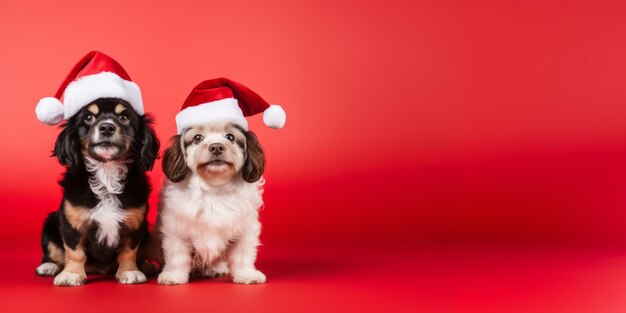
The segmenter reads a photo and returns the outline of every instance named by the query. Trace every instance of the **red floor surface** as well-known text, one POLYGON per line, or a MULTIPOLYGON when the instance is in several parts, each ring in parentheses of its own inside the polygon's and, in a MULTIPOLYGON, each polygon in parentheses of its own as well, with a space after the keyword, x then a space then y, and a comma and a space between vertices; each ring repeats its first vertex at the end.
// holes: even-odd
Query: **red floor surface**
POLYGON ((268 276, 268 284, 249 286, 232 284, 228 279, 196 280, 187 285, 171 287, 158 286, 153 278, 147 284, 132 286, 120 285, 103 276, 91 276, 87 285, 73 288, 53 287, 51 278, 36 277, 33 273, 38 252, 32 249, 12 251, 0 259, 2 267, 5 271, 0 287, 0 300, 3 312, 102 312, 138 310, 148 312, 242 312, 246 311, 263 312, 626 312, 626 249, 542 247, 498 248, 439 247, 387 248, 264 246, 261 251, 258 265, 268 276))

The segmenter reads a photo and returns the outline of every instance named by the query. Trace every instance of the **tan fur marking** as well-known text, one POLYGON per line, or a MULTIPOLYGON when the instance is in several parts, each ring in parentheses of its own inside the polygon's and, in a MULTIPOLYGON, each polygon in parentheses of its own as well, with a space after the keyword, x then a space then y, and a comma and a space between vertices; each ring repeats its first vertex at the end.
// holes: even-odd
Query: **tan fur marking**
POLYGON ((86 254, 83 249, 83 243, 85 239, 81 238, 78 245, 77 245, 75 250, 70 249, 67 245, 64 246, 65 250, 65 259, 66 263, 63 271, 74 273, 81 275, 82 277, 86 277, 85 268, 85 264, 87 260, 86 254))
POLYGON ((114 111, 115 111, 116 114, 119 114, 126 110, 126 107, 122 104, 117 104, 114 111))
POLYGON ((99 112, 99 108, 97 104, 92 104, 87 107, 87 109, 92 113, 94 114, 92 115, 97 115, 99 112))
POLYGON ((128 271, 136 271, 138 270, 136 262, 137 252, 137 246, 133 249, 130 248, 130 240, 126 240, 123 247, 122 251, 118 254, 118 258, 117 258, 119 266, 115 277, 120 277, 124 273, 128 271))
POLYGON ((146 210, 146 206, 144 204, 143 206, 136 208, 131 208, 126 210, 124 219, 124 223, 130 230, 134 230, 138 229, 141 224, 144 220, 144 218, 146 210))
POLYGON ((49 242, 47 248, 48 248, 49 256, 52 261, 58 265, 62 265, 61 266, 65 264, 65 254, 63 250, 56 246, 53 242, 49 242))
POLYGON ((71 226, 78 230, 82 228, 89 220, 89 209, 84 207, 72 205, 67 199, 64 204, 64 212, 67 219, 71 226))

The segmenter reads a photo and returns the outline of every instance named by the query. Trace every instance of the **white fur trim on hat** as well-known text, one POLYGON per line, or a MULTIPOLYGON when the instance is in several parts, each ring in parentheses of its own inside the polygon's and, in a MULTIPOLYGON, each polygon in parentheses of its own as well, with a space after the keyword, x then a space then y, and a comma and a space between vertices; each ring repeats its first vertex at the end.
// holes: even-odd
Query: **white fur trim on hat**
POLYGON ((286 120, 286 114, 284 110, 280 105, 273 104, 263 112, 263 120, 265 125, 271 128, 283 128, 285 124, 286 120))
POLYGON ((36 107, 35 112, 39 121, 48 125, 54 125, 58 123, 63 119, 64 113, 64 107, 60 101, 56 98, 52 97, 46 97, 41 99, 38 103, 36 107))
POLYGON ((81 108, 99 98, 118 98, 127 101, 139 115, 144 115, 142 96, 139 87, 134 82, 125 80, 116 74, 111 72, 101 72, 99 73, 82 77, 77 80, 70 83, 64 91, 64 118, 68 119, 78 112, 81 108))
POLYGON ((176 122, 178 134, 182 134, 184 130, 194 126, 215 122, 230 122, 240 126, 247 131, 248 129, 248 123, 241 110, 236 99, 232 98, 228 98, 188 107, 181 111, 176 116, 176 122))

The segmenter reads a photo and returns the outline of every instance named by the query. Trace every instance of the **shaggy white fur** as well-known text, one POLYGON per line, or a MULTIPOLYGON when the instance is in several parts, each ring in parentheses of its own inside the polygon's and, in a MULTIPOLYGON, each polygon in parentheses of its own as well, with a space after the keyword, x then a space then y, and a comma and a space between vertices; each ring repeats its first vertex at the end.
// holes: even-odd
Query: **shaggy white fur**
MULTIPOLYGON (((222 276, 230 272, 234 282, 248 284, 266 282, 266 276, 256 269, 255 264, 261 226, 258 217, 258 211, 263 204, 262 196, 264 180, 261 176, 254 176, 257 181, 252 182, 244 180, 244 168, 247 162, 263 162, 262 156, 247 154, 258 146, 258 142, 248 140, 243 132, 231 124, 222 122, 193 127, 181 135, 180 146, 171 147, 163 160, 167 169, 171 161, 183 162, 188 170, 184 179, 176 183, 166 178, 161 194, 160 208, 155 233, 161 235, 164 262, 163 270, 158 279, 159 284, 175 285, 187 283, 190 273, 212 277, 222 276), (183 158, 170 158, 172 150, 183 158), (211 164, 210 160, 218 158, 223 162, 216 164, 211 164), (218 153, 212 147, 218 144, 221 148, 218 153), (185 146, 182 141, 189 143, 185 146)), ((258 175, 263 174, 260 167, 258 175)))
POLYGON ((91 190, 96 194, 100 201, 91 211, 90 216, 90 220, 97 222, 99 226, 97 237, 98 241, 105 242, 110 247, 117 245, 119 238, 119 224, 124 220, 124 213, 117 195, 122 193, 124 188, 124 182, 128 169, 127 165, 123 163, 111 161, 107 162, 101 162, 87 157, 85 163, 88 171, 93 175, 89 180, 91 190))
POLYGON ((167 179, 161 194, 159 217, 156 231, 161 233, 165 264, 158 281, 162 284, 182 284, 188 282, 190 272, 195 269, 207 276, 221 276, 230 271, 234 282, 248 284, 265 282, 265 275, 254 268, 261 225, 258 219, 258 210, 262 205, 263 179, 255 183, 247 183, 239 178, 225 185, 217 187, 207 185, 199 176, 191 175, 180 183, 173 183, 167 179))

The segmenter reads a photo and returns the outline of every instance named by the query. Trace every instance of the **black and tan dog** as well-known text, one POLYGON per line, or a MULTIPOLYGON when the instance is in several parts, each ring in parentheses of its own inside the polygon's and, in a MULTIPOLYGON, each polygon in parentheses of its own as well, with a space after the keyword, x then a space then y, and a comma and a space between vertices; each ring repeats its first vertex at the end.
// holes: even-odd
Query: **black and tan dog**
POLYGON ((151 126, 152 121, 149 115, 140 115, 125 101, 114 98, 100 98, 83 107, 63 124, 52 154, 68 168, 60 182, 64 193, 60 208, 48 216, 44 225, 41 241, 43 252, 42 263, 35 269, 38 275, 55 277, 54 284, 61 286, 76 286, 86 283, 86 272, 114 274, 119 283, 133 284, 146 282, 146 277, 138 268, 137 261, 143 262, 137 255, 141 245, 147 238, 147 225, 148 199, 151 188, 145 172, 150 170, 158 155, 159 143, 151 126))

